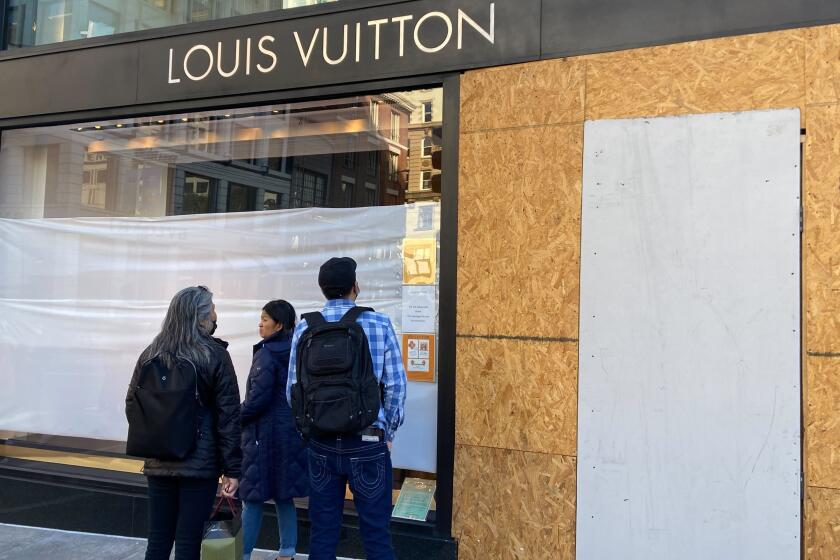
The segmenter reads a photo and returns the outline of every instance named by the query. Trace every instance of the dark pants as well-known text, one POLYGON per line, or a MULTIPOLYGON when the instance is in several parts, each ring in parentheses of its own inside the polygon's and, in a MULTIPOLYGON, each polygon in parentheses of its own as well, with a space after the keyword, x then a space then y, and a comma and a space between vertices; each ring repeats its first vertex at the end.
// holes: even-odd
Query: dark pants
POLYGON ((149 534, 145 560, 168 560, 175 541, 175 560, 199 560, 203 526, 211 512, 217 491, 217 479, 208 479, 148 476, 149 514, 149 534))
POLYGON ((308 450, 310 483, 309 514, 311 525, 310 560, 335 560, 343 514, 346 482, 350 482, 367 560, 394 560, 389 528, 392 506, 392 476, 390 452, 384 442, 363 442, 360 436, 312 437, 308 450))

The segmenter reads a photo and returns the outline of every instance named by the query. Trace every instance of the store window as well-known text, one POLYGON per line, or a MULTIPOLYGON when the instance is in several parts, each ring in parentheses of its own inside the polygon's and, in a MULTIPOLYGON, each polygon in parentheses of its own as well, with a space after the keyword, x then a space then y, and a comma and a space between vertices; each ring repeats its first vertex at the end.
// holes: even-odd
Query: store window
POLYGON ((420 190, 431 190, 431 183, 432 171, 421 171, 420 178, 420 190))
POLYGON ((209 213, 211 208, 211 201, 215 201, 214 185, 212 180, 208 178, 189 174, 185 174, 184 185, 180 214, 200 214, 209 213))
POLYGON ((353 182, 343 180, 341 188, 342 188, 343 199, 342 201, 344 207, 350 207, 354 206, 354 186, 353 182))
POLYGON ((422 112, 423 110, 422 121, 425 123, 432 122, 433 118, 433 105, 432 101, 426 101, 422 103, 422 112))
POLYGON ((400 114, 394 110, 391 114, 391 139, 397 143, 400 139, 400 114))
POLYGON ((8 130, 0 132, 0 317, 0 379, 8 390, 0 392, 0 455, 139 474, 140 461, 122 456, 126 426, 122 410, 126 384, 138 354, 158 330, 170 296, 185 285, 206 284, 216 295, 220 336, 228 339, 242 390, 248 373, 260 307, 269 299, 290 299, 300 313, 321 308, 323 299, 317 287, 317 264, 337 252, 358 258, 363 299, 389 315, 398 332, 409 377, 407 416, 394 444, 394 491, 411 479, 435 485, 437 443, 437 356, 440 205, 437 193, 416 202, 407 195, 426 181, 420 158, 409 158, 407 122, 426 93, 407 91, 291 103, 95 121, 8 130), (371 104, 385 104, 395 115, 396 131, 372 127, 371 104), (421 316, 405 314, 404 298, 418 298, 421 316), (42 347, 44 339, 56 342, 45 358, 42 347), (390 173, 378 173, 380 160, 390 173))
POLYGON ((377 101, 370 101, 370 121, 372 130, 379 130, 379 120, 380 108, 381 104, 377 101))
POLYGON ((433 144, 431 137, 423 137, 421 141, 421 147, 422 157, 431 157, 433 144))
POLYGON ((0 22, 5 21, 5 28, 0 33, 3 39, 2 50, 36 46, 195 22, 207 21, 243 15, 329 3, 338 0, 182 0, 7 0, 4 18, 0 16, 0 22))

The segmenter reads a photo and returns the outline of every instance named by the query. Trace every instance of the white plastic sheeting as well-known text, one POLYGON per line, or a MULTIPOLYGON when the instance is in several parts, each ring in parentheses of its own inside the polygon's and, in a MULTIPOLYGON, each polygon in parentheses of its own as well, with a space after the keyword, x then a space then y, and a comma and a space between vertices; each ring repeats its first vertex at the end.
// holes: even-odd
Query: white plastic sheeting
POLYGON ((582 218, 577 529, 577 558, 581 560, 620 558, 627 560, 791 560, 800 558, 800 284, 799 267, 800 117, 798 109, 667 118, 586 122, 582 218))
MULTIPOLYGON (((299 314, 320 309, 324 301, 317 284, 318 266, 331 256, 351 256, 357 260, 361 296, 358 302, 388 314, 398 330, 401 322, 402 252, 408 206, 342 209, 310 209, 156 218, 93 218, 0 220, 0 369, 4 391, 0 392, 0 429, 124 441, 127 428, 123 410, 126 387, 138 355, 158 331, 171 297, 182 287, 205 284, 213 293, 219 317, 217 335, 230 342, 230 350, 242 390, 249 370, 253 344, 259 340, 257 324, 261 307, 271 299, 281 298, 292 302, 299 314)), ((436 384, 410 383, 405 424, 396 437, 393 461, 395 466, 434 472, 436 452, 436 384)))

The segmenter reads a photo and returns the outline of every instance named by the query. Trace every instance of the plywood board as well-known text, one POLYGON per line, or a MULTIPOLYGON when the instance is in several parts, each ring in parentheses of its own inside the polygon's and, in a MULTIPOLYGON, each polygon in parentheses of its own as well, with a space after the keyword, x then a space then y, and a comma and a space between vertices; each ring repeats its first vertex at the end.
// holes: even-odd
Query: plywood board
POLYGON ((803 107, 805 98, 805 47, 802 29, 691 42, 587 57, 586 120, 611 118, 674 115, 767 108, 803 107))
POLYGON ((804 30, 806 45, 806 83, 807 91, 806 100, 808 104, 840 101, 840 24, 815 27, 804 30))
POLYGON ((455 484, 453 523, 453 533, 459 540, 459 559, 466 560, 508 559, 515 560, 573 560, 575 536, 575 459, 571 457, 480 447, 456 445, 455 484))
POLYGON ((840 357, 821 357, 809 356, 806 361, 806 373, 807 379, 805 399, 807 404, 805 419, 806 427, 806 469, 807 481, 809 485, 840 489, 840 408, 840 357))
POLYGON ((459 201, 458 302, 458 332, 468 334, 493 334, 562 337, 575 337, 577 333, 579 272, 578 258, 579 234, 582 126, 570 125, 509 130, 465 135, 461 138, 459 201))
POLYGON ((794 559, 799 557, 800 466, 799 221, 799 111, 785 110, 586 123, 584 166, 579 393, 577 560, 620 558, 625 560, 794 559))
POLYGON ((577 394, 577 344, 570 343, 468 338, 459 338, 457 343, 456 438, 457 443, 557 454, 572 455, 576 454, 577 394))
POLYGON ((522 126, 582 122, 584 117, 585 63, 580 59, 554 59, 550 60, 471 71, 464 73, 461 84, 461 130, 465 132, 522 126))
POLYGON ((804 171, 804 289, 806 317, 805 342, 807 350, 818 352, 840 351, 840 339, 837 335, 840 330, 840 104, 808 108, 804 171))
POLYGON ((805 505, 805 549, 804 560, 837 560, 840 549, 840 490, 823 488, 807 487, 805 505))

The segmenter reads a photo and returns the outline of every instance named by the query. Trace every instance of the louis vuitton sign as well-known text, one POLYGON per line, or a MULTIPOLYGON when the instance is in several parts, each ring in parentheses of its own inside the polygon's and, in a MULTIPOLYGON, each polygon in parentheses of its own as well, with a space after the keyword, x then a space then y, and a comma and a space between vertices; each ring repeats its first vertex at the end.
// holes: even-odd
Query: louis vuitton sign
POLYGON ((428 0, 388 5, 311 17, 155 40, 140 44, 138 102, 272 90, 431 73, 534 59, 539 57, 539 0, 465 0, 445 3, 428 0))

